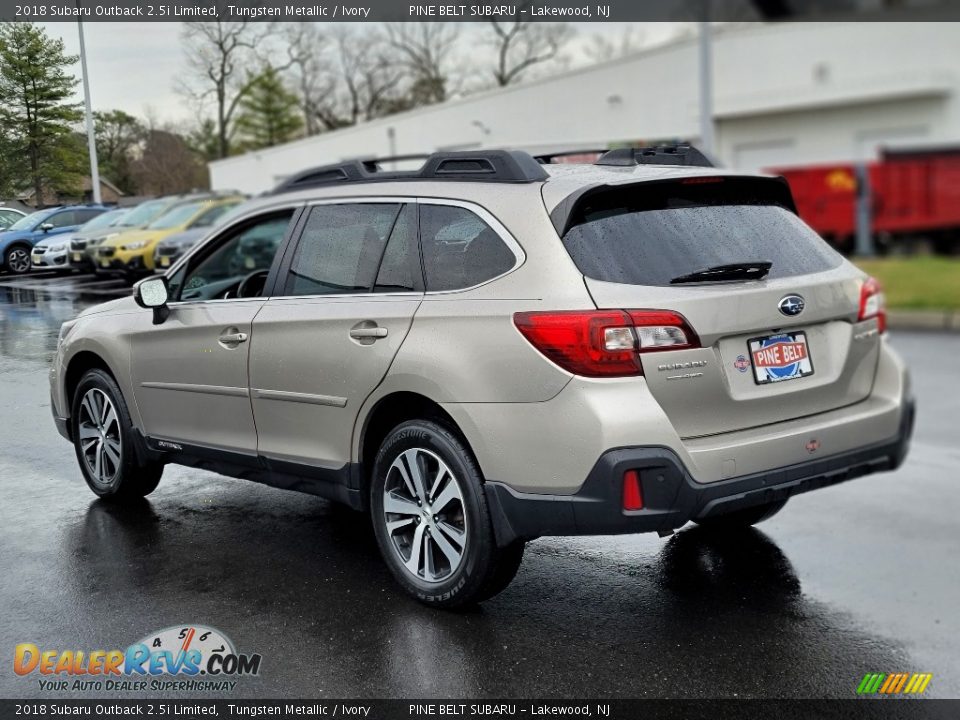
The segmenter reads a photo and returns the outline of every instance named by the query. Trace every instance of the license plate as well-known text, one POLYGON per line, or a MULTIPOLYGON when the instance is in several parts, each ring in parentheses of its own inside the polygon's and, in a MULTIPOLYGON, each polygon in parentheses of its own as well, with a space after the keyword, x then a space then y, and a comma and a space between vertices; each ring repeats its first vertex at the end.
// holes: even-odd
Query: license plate
POLYGON ((768 384, 805 377, 813 374, 814 370, 810 356, 805 332, 799 331, 751 339, 748 343, 755 384, 768 384))
POLYGON ((160 266, 163 267, 169 267, 170 265, 170 258, 165 256, 160 258, 160 266))
POLYGON ((71 256, 73 262, 77 263, 82 261, 82 254, 77 252, 73 252, 71 256))
POLYGON ((33 264, 39 264, 41 261, 41 257, 43 256, 37 255, 32 255, 31 259, 33 264))
POLYGON ((110 261, 105 259, 100 261, 101 267, 105 268, 109 268, 110 266, 110 261))

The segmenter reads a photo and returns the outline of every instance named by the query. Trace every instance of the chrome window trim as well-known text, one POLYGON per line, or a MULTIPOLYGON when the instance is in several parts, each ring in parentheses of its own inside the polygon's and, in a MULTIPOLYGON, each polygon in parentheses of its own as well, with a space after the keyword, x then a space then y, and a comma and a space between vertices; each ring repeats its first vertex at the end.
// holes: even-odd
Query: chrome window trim
POLYGON ((419 205, 435 205, 457 207, 473 212, 491 228, 507 246, 516 258, 512 267, 503 273, 477 284, 465 288, 407 293, 372 293, 326 294, 287 296, 274 296, 269 299, 294 298, 330 298, 369 297, 395 295, 407 295, 424 296, 451 295, 469 292, 498 280, 514 272, 526 262, 526 254, 522 246, 496 217, 483 206, 475 202, 457 199, 419 196, 370 196, 348 197, 341 196, 333 198, 326 198, 310 201, 306 204, 308 208, 319 205, 369 203, 375 204, 398 203, 415 203, 419 205))
POLYGON ((507 229, 499 219, 483 206, 475 202, 457 199, 420 196, 364 195, 360 196, 341 196, 291 202, 279 202, 275 205, 258 207, 232 219, 229 224, 201 240, 166 271, 165 275, 169 277, 178 272, 181 266, 186 264, 192 256, 218 237, 229 232, 236 226, 250 220, 253 216, 271 213, 286 209, 295 210, 302 207, 309 209, 315 206, 334 204, 399 204, 436 205, 462 208, 474 213, 490 227, 508 247, 515 257, 514 265, 506 271, 494 277, 469 287, 452 290, 439 290, 420 292, 325 294, 297 295, 276 295, 258 298, 227 298, 204 300, 171 301, 170 307, 202 305, 208 303, 221 303, 241 301, 283 301, 326 299, 338 299, 445 296, 456 295, 469 292, 494 282, 516 271, 526 262, 527 256, 522 246, 507 229))

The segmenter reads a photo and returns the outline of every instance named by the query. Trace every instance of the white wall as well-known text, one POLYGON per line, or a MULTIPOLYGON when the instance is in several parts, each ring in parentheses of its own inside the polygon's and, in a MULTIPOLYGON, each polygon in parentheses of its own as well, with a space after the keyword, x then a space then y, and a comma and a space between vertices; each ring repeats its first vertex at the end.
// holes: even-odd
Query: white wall
MULTIPOLYGON (((871 154, 876 145, 888 141, 960 142, 960 32, 954 23, 805 23, 761 25, 718 33, 715 42, 715 109, 719 157, 725 162, 749 169, 771 165, 848 160, 871 154)), ((675 138, 695 139, 698 132, 696 42, 688 41, 528 84, 484 93, 210 164, 213 188, 236 188, 253 194, 270 188, 284 177, 308 167, 351 158, 483 147, 518 147, 534 151, 675 138)))

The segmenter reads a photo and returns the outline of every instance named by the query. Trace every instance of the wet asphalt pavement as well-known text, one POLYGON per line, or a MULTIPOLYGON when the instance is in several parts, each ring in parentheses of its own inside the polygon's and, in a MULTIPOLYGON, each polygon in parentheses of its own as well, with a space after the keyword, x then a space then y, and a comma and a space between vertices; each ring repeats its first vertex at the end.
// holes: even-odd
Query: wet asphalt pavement
POLYGON ((26 278, 13 284, 0 276, 0 685, 0 697, 90 697, 82 692, 40 693, 36 674, 23 679, 12 672, 13 646, 27 641, 51 649, 121 649, 153 631, 186 623, 218 627, 241 651, 263 655, 260 676, 240 679, 231 697, 625 697, 851 697, 865 672, 933 672, 927 696, 960 697, 960 470, 960 335, 896 332, 891 340, 912 365, 919 412, 912 452, 903 468, 795 498, 781 514, 744 536, 722 540, 691 527, 669 538, 631 537, 538 540, 530 545, 523 565, 511 588, 480 608, 459 614, 428 610, 400 593, 382 563, 365 518, 316 498, 171 466, 156 492, 134 508, 122 509, 96 500, 83 483, 70 445, 57 434, 50 416, 47 370, 60 323, 116 289, 83 279, 26 278))

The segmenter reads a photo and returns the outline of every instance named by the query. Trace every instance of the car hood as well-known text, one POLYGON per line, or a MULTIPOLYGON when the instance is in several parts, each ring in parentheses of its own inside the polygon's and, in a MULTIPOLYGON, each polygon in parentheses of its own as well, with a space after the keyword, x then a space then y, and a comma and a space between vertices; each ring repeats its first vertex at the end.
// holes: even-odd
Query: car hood
POLYGON ((131 243, 143 241, 152 242, 160 239, 169 234, 168 231, 160 230, 132 230, 120 234, 103 241, 100 247, 120 247, 131 243))
POLYGON ((205 227, 203 228, 191 229, 172 234, 161 241, 159 245, 168 246, 177 246, 181 245, 194 244, 204 237, 206 233, 210 231, 210 228, 205 227))
POLYGON ((109 227, 82 233, 76 233, 73 237, 74 239, 87 241, 94 240, 100 240, 123 233, 130 232, 137 228, 126 228, 122 226, 115 227, 109 227))
POLYGON ((75 237, 69 233, 64 233, 56 236, 43 238, 34 244, 35 247, 49 247, 53 245, 57 245, 67 243, 67 244, 75 237))
POLYGON ((77 319, 83 318, 104 313, 126 311, 142 311, 132 296, 129 296, 116 299, 87 308, 77 315, 77 319))

